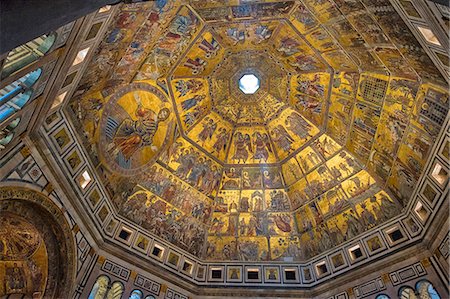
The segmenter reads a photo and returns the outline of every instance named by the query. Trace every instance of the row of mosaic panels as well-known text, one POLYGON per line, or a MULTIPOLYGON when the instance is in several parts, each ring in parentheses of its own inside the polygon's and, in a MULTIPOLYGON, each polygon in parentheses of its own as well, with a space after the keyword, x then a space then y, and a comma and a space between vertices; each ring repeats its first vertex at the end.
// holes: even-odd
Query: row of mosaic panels
MULTIPOLYGON (((419 262, 400 268, 381 276, 378 276, 370 280, 359 284, 352 287, 350 293, 357 298, 363 298, 381 293, 385 293, 388 288, 387 283, 389 282, 400 290, 405 284, 418 279, 422 279, 428 275, 426 268, 433 263, 433 257, 430 259, 425 259, 419 262)), ((105 259, 101 265, 101 270, 97 277, 106 275, 112 281, 118 278, 122 281, 126 289, 138 290, 145 294, 159 296, 162 289, 163 289, 161 284, 139 273, 135 277, 132 281, 131 270, 112 261, 105 259)), ((181 298, 186 299, 190 297, 174 290, 169 287, 165 292, 164 298, 181 298)), ((328 299, 349 299, 348 292, 344 291, 326 298, 328 299)), ((442 246, 446 248, 447 255, 441 253, 446 259, 448 255, 448 234, 441 243, 439 249, 440 251, 442 246)), ((93 267, 86 273, 86 277, 89 277, 95 267, 93 267)), ((86 285, 83 283, 83 288, 79 290, 80 296, 86 285)), ((89 292, 90 288, 84 290, 89 292)), ((94 265, 97 264, 94 259, 94 265)))
POLYGON ((59 111, 48 117, 42 132, 53 155, 60 157, 57 162, 77 191, 84 207, 89 213, 97 226, 109 240, 141 257, 157 262, 166 269, 200 285, 208 283, 238 285, 242 284, 273 285, 312 286, 397 249, 421 238, 430 224, 431 217, 445 198, 448 175, 448 146, 449 142, 448 125, 435 146, 433 154, 428 162, 427 175, 423 177, 408 208, 412 212, 346 243, 330 252, 317 257, 312 261, 305 263, 284 262, 280 263, 254 263, 250 262, 232 263, 210 263, 197 261, 195 257, 174 247, 131 224, 116 213, 107 198, 106 193, 95 177, 93 170, 86 157, 82 153, 80 145, 74 136, 73 128, 59 111))
MULTIPOLYGON (((422 279, 428 275, 426 268, 427 264, 429 264, 429 260, 425 259, 424 261, 415 263, 390 272, 383 276, 378 276, 368 281, 356 285, 351 288, 351 292, 355 298, 362 298, 380 293, 386 291, 388 287, 386 284, 390 282, 392 286, 401 288, 404 284, 413 280, 422 279)), ((134 280, 130 281, 131 270, 128 269, 110 260, 105 260, 101 266, 101 271, 100 276, 105 274, 113 280, 117 278, 121 279, 125 285, 131 285, 133 289, 137 288, 143 293, 149 292, 150 294, 158 296, 160 293, 162 286, 161 284, 150 279, 141 274, 137 274, 134 280)), ((189 297, 169 288, 168 287, 164 298, 189 298, 189 297), (172 297, 177 294, 180 297, 172 297)), ((348 299, 349 297, 348 292, 344 291, 326 298, 329 299, 348 299)))

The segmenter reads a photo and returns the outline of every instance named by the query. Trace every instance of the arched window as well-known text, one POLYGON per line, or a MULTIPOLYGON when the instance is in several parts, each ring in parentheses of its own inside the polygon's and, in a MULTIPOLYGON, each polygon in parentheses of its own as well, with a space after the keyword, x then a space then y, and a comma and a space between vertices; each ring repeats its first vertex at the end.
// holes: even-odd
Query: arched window
POLYGON ((420 299, 440 299, 440 297, 434 287, 429 281, 425 280, 422 280, 416 283, 416 289, 419 295, 420 299))
POLYGON ((147 299, 157 299, 152 295, 148 295, 144 298, 147 299))
POLYGON ((375 299, 390 299, 390 297, 384 294, 380 294, 376 296, 375 299))
POLYGON ((110 281, 108 277, 104 275, 98 277, 89 295, 88 299, 104 299, 106 295, 108 290, 108 286, 110 281))
POLYGON ((138 290, 133 290, 130 295, 129 298, 130 299, 142 299, 143 294, 142 291, 138 290))
POLYGON ((33 93, 33 89, 32 88, 41 75, 42 71, 40 68, 36 70, 29 73, 0 90, 0 123, 4 121, 7 118, 23 108, 31 98, 33 93))
POLYGON ((10 51, 7 57, 2 71, 1 78, 5 78, 17 71, 30 64, 46 54, 52 47, 56 40, 56 33, 49 33, 51 34, 46 34, 39 37, 10 51))
POLYGON ((124 291, 124 287, 122 283, 117 281, 112 284, 110 289, 106 297, 106 299, 119 299, 121 298, 124 291))
POLYGON ((416 295, 415 294, 414 289, 413 289, 410 287, 401 287, 399 290, 399 298, 402 299, 418 299, 416 295))
POLYGON ((19 117, 10 122, 5 128, 0 131, 0 151, 2 150, 10 143, 13 138, 15 133, 14 132, 15 129, 19 124, 21 120, 21 118, 19 117))

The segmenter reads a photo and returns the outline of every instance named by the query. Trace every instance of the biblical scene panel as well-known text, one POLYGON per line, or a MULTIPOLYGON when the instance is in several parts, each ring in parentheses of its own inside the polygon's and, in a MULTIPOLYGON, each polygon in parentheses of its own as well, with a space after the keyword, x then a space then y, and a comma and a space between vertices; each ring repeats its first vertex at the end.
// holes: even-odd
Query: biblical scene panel
MULTIPOLYGON (((426 53, 388 0, 368 1, 319 1, 315 0, 250 3, 239 1, 193 1, 185 7, 174 1, 124 5, 119 10, 65 111, 71 123, 51 134, 58 152, 63 153, 77 140, 71 131, 77 133, 110 198, 121 215, 152 233, 199 257, 211 260, 268 261, 275 260, 305 260, 337 246, 398 215, 410 198, 449 110, 447 84, 426 53), (238 84, 243 75, 255 75, 259 87, 253 93, 245 94, 238 84)), ((74 173, 81 162, 79 152, 70 150, 65 156, 74 173)))

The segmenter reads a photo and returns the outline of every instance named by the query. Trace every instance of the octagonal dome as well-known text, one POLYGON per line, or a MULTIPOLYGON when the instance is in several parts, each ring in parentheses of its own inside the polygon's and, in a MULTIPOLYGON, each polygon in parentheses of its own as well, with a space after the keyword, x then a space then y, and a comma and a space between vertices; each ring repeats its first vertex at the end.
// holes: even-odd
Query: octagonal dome
POLYGON ((444 82, 439 73, 424 56, 417 60, 406 52, 420 47, 405 34, 409 29, 400 18, 394 16, 401 35, 378 14, 391 13, 393 9, 375 10, 369 0, 364 6, 350 1, 306 1, 266 2, 237 6, 191 0, 191 5, 176 4, 163 12, 167 19, 159 22, 135 12, 124 10, 100 47, 68 108, 82 131, 80 135, 117 212, 138 227, 203 260, 248 261, 308 260, 324 252, 331 250, 398 215, 408 202, 443 120, 419 109, 426 100, 448 112, 446 90, 425 82, 444 82), (122 24, 132 13, 143 24, 134 36, 122 24), (105 79, 97 83, 97 77, 104 72, 105 79), (116 50, 112 56, 113 41, 117 41, 116 50))

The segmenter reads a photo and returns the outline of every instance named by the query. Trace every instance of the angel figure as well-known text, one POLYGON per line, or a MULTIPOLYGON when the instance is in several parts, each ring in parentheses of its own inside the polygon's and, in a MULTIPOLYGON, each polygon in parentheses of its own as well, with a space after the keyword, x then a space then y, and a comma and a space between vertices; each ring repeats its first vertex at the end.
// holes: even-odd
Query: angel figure
POLYGON ((296 40, 290 37, 286 36, 281 39, 281 42, 278 48, 277 47, 277 51, 281 52, 283 56, 287 57, 297 53, 300 51, 298 48, 300 45, 300 43, 296 40))
POLYGON ((278 144, 279 147, 289 154, 292 149, 292 144, 294 143, 294 139, 292 137, 281 124, 279 124, 272 130, 271 134, 273 137, 273 141, 278 144))
POLYGON ((181 102, 181 106, 184 111, 186 111, 196 106, 206 98, 206 96, 204 95, 195 95, 194 97, 187 99, 181 102))
POLYGON ((252 152, 252 147, 251 140, 249 134, 247 134, 243 135, 240 131, 235 134, 235 142, 234 140, 235 148, 235 152, 232 158, 233 160, 237 160, 238 164, 242 159, 242 163, 244 163, 248 160, 249 152, 252 152))
POLYGON ((224 128, 219 128, 217 136, 217 139, 213 145, 214 152, 216 152, 219 154, 223 151, 225 152, 227 147, 228 141, 230 137, 230 133, 224 128))
POLYGON ((298 114, 294 112, 288 116, 285 121, 285 123, 288 127, 287 128, 297 136, 302 139, 306 139, 309 137, 313 137, 309 134, 309 130, 312 126, 298 114))
POLYGON ((240 30, 237 28, 230 28, 226 30, 227 36, 233 41, 233 45, 236 45, 237 43, 241 43, 245 42, 245 38, 247 34, 246 31, 242 30, 240 30))
POLYGON ((204 120, 206 120, 206 123, 203 123, 203 128, 199 134, 198 133, 198 138, 197 142, 202 141, 200 142, 205 143, 208 138, 210 141, 217 127, 217 123, 211 118, 208 117, 204 120))
POLYGON ((256 40, 257 38, 256 44, 259 44, 266 40, 270 38, 272 34, 272 30, 270 30, 268 26, 261 25, 256 28, 254 34, 255 32, 256 40))
POLYGON ((185 96, 189 93, 195 93, 200 91, 203 86, 203 82, 199 80, 195 79, 190 79, 186 81, 185 80, 181 80, 177 81, 175 85, 176 89, 179 93, 179 97, 185 96))
POLYGON ((255 150, 253 157, 254 160, 259 160, 260 163, 262 159, 265 162, 267 162, 269 156, 269 152, 272 153, 272 151, 268 134, 266 133, 261 134, 260 132, 256 132, 251 136, 254 138, 255 150))

